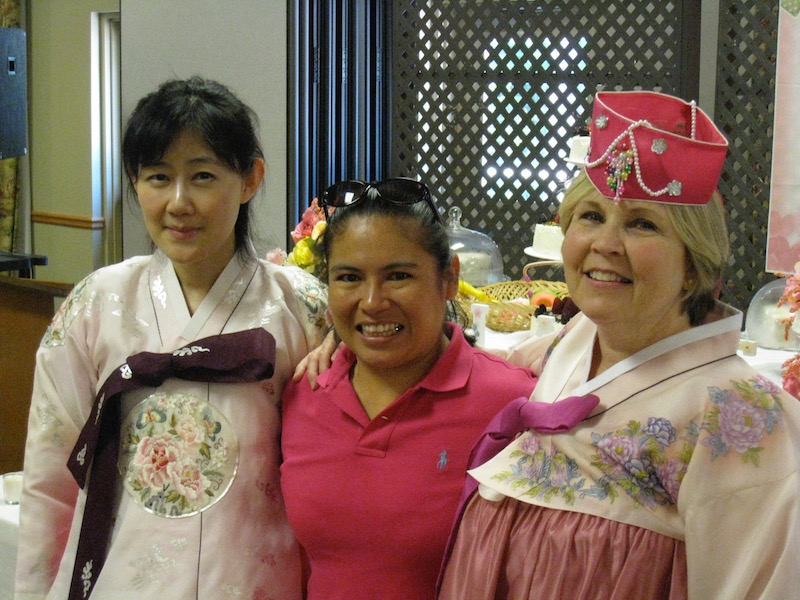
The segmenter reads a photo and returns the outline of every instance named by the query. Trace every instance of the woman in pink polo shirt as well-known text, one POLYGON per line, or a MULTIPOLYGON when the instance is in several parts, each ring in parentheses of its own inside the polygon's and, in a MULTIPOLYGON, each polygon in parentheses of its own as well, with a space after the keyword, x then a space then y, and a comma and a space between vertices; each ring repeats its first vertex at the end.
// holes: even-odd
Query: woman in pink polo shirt
POLYGON ((282 483, 289 520, 308 557, 307 590, 309 600, 330 598, 433 599, 439 567, 464 482, 465 469, 473 442, 493 415, 513 399, 529 396, 536 382, 530 370, 516 367, 467 344, 458 326, 445 320, 448 304, 457 292, 459 262, 450 250, 446 231, 426 186, 410 179, 392 179, 370 184, 349 180, 330 187, 323 196, 323 206, 337 208, 329 214, 323 244, 328 267, 329 304, 336 332, 345 345, 328 371, 318 377, 315 391, 305 377, 287 386, 283 396, 282 483))

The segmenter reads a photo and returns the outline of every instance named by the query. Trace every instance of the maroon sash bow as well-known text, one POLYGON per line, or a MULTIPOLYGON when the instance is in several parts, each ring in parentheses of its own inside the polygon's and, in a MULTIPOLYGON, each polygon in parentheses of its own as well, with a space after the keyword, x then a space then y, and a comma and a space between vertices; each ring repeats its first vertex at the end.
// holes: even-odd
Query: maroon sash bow
MULTIPOLYGON (((520 397, 506 405, 492 420, 486 428, 473 448, 468 461, 468 470, 477 467, 487 462, 507 446, 519 433, 531 429, 539 433, 550 434, 567 433, 588 416, 600 401, 596 395, 590 394, 586 396, 572 396, 554 403, 532 402, 526 397, 520 397)), ((467 473, 465 485, 456 514, 455 521, 449 537, 437 585, 437 597, 442 581, 443 573, 452 551, 456 538, 458 527, 469 499, 478 487, 478 482, 467 473)))
POLYGON ((120 437, 120 394, 144 387, 157 387, 169 378, 201 382, 234 383, 254 382, 270 378, 274 371, 276 343, 272 335, 263 329, 253 329, 203 338, 170 353, 141 352, 130 357, 108 377, 97 395, 88 420, 78 438, 67 465, 81 488, 85 488, 91 465, 91 476, 68 600, 88 598, 100 573, 107 554, 114 518, 116 472, 120 437))

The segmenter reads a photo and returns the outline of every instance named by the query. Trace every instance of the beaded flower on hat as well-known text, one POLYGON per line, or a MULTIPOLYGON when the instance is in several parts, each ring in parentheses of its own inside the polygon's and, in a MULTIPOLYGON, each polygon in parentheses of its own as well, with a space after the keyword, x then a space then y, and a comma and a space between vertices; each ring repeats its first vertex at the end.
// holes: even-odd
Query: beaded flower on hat
POLYGON ((624 144, 616 145, 609 149, 606 171, 608 176, 607 179, 609 186, 615 193, 615 201, 618 203, 624 190, 625 182, 633 169, 634 161, 634 152, 624 144))

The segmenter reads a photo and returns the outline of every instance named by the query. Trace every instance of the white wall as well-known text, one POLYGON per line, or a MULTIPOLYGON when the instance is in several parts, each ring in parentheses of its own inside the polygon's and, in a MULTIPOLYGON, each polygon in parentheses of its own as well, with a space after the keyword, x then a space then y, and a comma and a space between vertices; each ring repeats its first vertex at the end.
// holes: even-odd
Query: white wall
MULTIPOLYGON (((286 207, 287 124, 286 120, 287 4, 284 0, 190 0, 166 2, 162 0, 121 0, 122 47, 121 94, 123 126, 139 98, 154 89, 164 80, 198 75, 217 80, 233 89, 259 116, 267 170, 265 186, 256 200, 255 227, 258 253, 262 255, 269 249, 285 243, 287 226, 286 207)), ((147 235, 136 207, 127 198, 123 217, 123 253, 126 257, 150 252, 147 235)))

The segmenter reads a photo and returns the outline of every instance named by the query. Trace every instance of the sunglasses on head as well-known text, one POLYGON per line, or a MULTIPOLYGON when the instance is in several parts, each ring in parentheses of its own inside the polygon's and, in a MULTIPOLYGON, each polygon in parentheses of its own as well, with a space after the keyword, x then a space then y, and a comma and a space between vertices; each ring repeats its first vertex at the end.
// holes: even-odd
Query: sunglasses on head
POLYGON ((327 220, 329 216, 328 207, 343 208, 356 205, 366 198, 379 198, 388 203, 400 205, 411 205, 420 202, 425 202, 430 208, 438 222, 442 222, 439 212, 433 202, 428 188, 422 183, 413 179, 400 177, 369 183, 357 180, 342 181, 327 188, 322 196, 322 204, 327 220))

